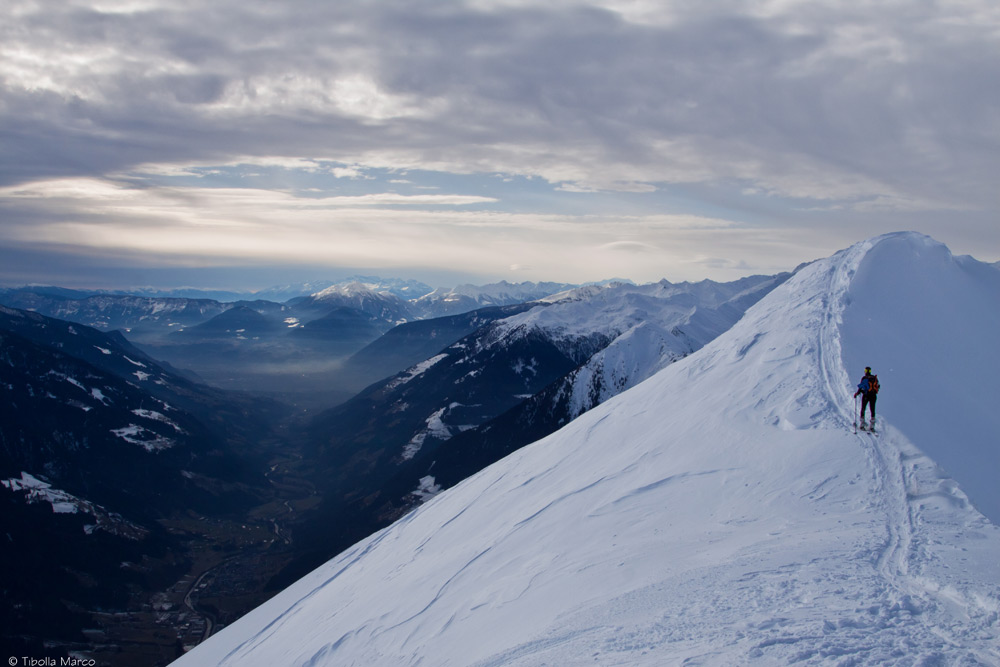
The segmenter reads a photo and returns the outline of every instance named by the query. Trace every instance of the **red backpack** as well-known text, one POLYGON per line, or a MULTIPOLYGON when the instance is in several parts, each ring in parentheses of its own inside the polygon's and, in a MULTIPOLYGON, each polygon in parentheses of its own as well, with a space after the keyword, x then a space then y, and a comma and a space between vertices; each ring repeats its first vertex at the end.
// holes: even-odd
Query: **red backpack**
POLYGON ((868 377, 869 383, 869 387, 868 392, 873 395, 877 395, 879 388, 879 384, 877 376, 873 374, 868 377))

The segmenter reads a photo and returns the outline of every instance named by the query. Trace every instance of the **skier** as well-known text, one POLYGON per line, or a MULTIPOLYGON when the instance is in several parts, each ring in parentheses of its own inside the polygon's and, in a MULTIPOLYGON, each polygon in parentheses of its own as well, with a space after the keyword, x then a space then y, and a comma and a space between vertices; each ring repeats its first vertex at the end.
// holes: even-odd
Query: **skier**
POLYGON ((862 398, 860 415, 861 421, 861 429, 866 431, 865 413, 865 409, 870 406, 870 428, 873 432, 875 428, 875 407, 879 386, 877 375, 871 373, 871 367, 866 367, 864 375, 854 395, 855 399, 860 394, 862 398))

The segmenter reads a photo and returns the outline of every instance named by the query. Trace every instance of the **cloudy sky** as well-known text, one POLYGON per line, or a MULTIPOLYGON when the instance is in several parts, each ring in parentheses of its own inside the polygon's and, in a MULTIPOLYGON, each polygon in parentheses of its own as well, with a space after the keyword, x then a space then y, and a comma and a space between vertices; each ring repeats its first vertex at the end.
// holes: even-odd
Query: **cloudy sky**
POLYGON ((994 0, 821 1, 527 0, 290 0, 5 0, 0 22, 0 284, 53 283, 73 286, 190 285, 258 288, 287 280, 337 277, 361 270, 446 284, 500 280, 718 279, 785 270, 880 232, 911 229, 931 234, 959 253, 1000 260, 1000 7, 994 0))

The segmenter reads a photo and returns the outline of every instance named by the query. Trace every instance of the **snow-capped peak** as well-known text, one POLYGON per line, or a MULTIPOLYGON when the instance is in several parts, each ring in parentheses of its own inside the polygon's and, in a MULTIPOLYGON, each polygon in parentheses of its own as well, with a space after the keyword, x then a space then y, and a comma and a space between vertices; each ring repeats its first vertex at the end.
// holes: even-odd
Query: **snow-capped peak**
POLYGON ((607 289, 622 287, 628 283, 609 282, 609 283, 594 284, 575 287, 555 293, 537 300, 544 303, 557 303, 567 301, 572 301, 585 300, 593 297, 607 289))
POLYGON ((330 286, 311 295, 313 298, 320 299, 331 296, 351 297, 366 296, 384 293, 376 291, 376 286, 357 281, 346 283, 341 283, 330 286))
MULTIPOLYGON (((951 257, 947 250, 916 234, 882 236, 808 265, 749 310, 738 324, 703 349, 433 499, 393 525, 331 560, 178 661, 179 665, 258 665, 817 664, 1000 664, 1000 530, 973 508, 995 502, 998 487, 963 494, 964 477, 950 478, 925 454, 939 432, 917 433, 907 421, 933 399, 937 414, 949 414, 967 395, 907 382, 910 372, 945 359, 950 350, 923 347, 974 329, 973 341, 1000 340, 999 275, 990 267, 951 257), (879 434, 853 433, 853 394, 859 362, 881 371, 879 434), (922 326, 914 349, 889 350, 912 336, 913 317, 922 326), (910 285, 920 270, 935 290, 910 285), (936 319, 935 309, 951 302, 947 320, 936 319)), ((947 379, 987 398, 964 407, 960 436, 946 438, 956 458, 995 472, 996 386, 960 364, 947 379)), ((978 359, 992 379, 1000 375, 995 351, 978 359)))
POLYGON ((282 301, 286 301, 293 298, 311 295, 314 296, 328 289, 342 287, 346 285, 357 284, 363 285, 373 292, 384 293, 390 293, 402 299, 414 299, 431 291, 430 286, 415 280, 406 280, 373 276, 354 276, 338 281, 328 280, 312 281, 298 284, 278 286, 259 291, 255 294, 255 298, 282 301))

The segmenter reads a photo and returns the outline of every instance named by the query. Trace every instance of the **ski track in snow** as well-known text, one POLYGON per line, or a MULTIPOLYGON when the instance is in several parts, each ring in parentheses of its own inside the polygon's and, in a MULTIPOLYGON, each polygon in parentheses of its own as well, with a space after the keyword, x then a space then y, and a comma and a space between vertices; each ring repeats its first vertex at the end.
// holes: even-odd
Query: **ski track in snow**
MULTIPOLYGON (((885 514, 885 542, 876 555, 876 569, 885 581, 885 606, 890 609, 902 609, 914 615, 927 615, 934 619, 929 628, 951 647, 957 647, 971 634, 992 634, 997 640, 991 652, 972 651, 965 659, 1000 665, 1000 634, 996 610, 979 608, 950 586, 911 573, 911 562, 918 571, 927 555, 918 552, 922 519, 921 506, 930 497, 942 497, 946 502, 966 511, 971 506, 950 481, 934 474, 922 480, 920 470, 934 470, 937 466, 888 423, 880 418, 878 434, 858 431, 855 436, 866 455, 876 483, 876 493, 872 494, 873 509, 885 514), (958 603, 969 623, 956 634, 949 628, 954 625, 935 613, 939 609, 953 607, 958 603), (914 491, 929 486, 935 489, 929 495, 914 491)), ((821 331, 820 357, 828 394, 839 411, 843 425, 854 424, 856 417, 852 409, 854 383, 845 376, 840 347, 842 315, 849 300, 848 289, 861 261, 875 243, 866 242, 844 251, 847 257, 836 266, 831 284, 830 308, 821 331)))
MULTIPOLYGON (((936 608, 952 606, 959 600, 976 632, 990 632, 1000 639, 997 629, 997 614, 976 614, 972 604, 956 595, 956 591, 931 580, 911 576, 911 561, 916 560, 919 569, 919 555, 915 550, 915 536, 920 527, 921 502, 926 496, 909 494, 908 490, 931 484, 936 486, 949 480, 918 480, 917 470, 935 467, 929 460, 884 420, 880 418, 878 434, 856 431, 855 437, 866 456, 875 482, 875 492, 870 495, 873 510, 885 515, 885 542, 873 555, 876 570, 883 580, 883 608, 904 611, 913 615, 933 615, 936 608)), ((848 290, 861 262, 877 241, 858 244, 844 251, 844 258, 832 266, 827 308, 819 334, 818 354, 825 392, 836 411, 836 420, 844 427, 856 424, 853 396, 854 383, 846 376, 842 356, 840 327, 844 310, 849 302, 848 290)), ((955 647, 961 645, 948 628, 949 623, 935 619, 930 628, 948 645, 955 647)), ((1000 643, 997 650, 965 657, 988 664, 1000 664, 1000 643)), ((945 491, 948 500, 967 508, 969 503, 945 491)), ((961 634, 970 634, 967 627, 961 634)))

